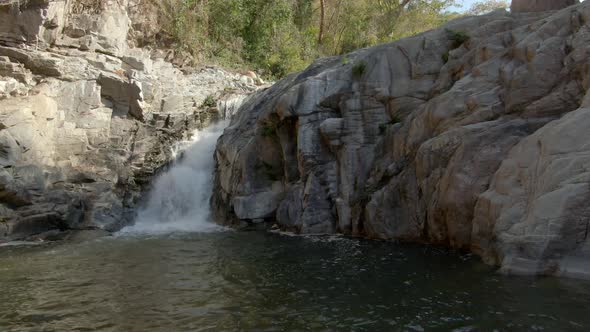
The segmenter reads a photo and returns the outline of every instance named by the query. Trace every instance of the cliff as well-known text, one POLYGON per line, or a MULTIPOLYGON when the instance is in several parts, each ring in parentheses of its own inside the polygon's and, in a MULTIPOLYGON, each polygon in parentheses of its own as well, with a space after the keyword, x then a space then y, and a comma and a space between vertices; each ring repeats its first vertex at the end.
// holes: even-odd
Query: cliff
POLYGON ((247 101, 219 140, 216 153, 217 169, 212 205, 218 222, 237 224, 267 223, 295 233, 338 233, 355 236, 436 244, 475 252, 490 264, 498 264, 504 272, 561 275, 590 278, 590 205, 590 93, 590 4, 586 2, 559 11, 523 13, 494 12, 486 16, 460 18, 437 30, 376 47, 362 49, 345 56, 319 60, 303 72, 286 78, 247 101))
POLYGON ((511 4, 511 12, 515 13, 524 12, 535 12, 561 9, 579 3, 579 0, 513 0, 511 4))
POLYGON ((207 126, 210 121, 224 116, 247 95, 258 88, 252 78, 210 67, 198 69, 176 67, 170 62, 179 62, 173 51, 143 45, 149 31, 143 30, 152 14, 138 7, 138 1, 116 0, 109 1, 29 0, 29 1, 0 1, 0 242, 19 239, 60 238, 70 230, 99 229, 113 232, 132 221, 135 207, 153 176, 171 160, 173 143, 187 138, 194 129, 207 126), (145 48, 135 48, 139 43, 145 48))

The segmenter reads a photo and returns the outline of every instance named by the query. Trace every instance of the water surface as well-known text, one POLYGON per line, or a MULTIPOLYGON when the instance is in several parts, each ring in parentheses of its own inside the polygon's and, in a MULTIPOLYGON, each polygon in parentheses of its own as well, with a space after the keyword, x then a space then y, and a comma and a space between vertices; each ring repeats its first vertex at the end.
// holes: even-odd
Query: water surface
POLYGON ((231 331, 246 330, 267 331, 452 331, 541 331, 587 331, 590 326, 590 283, 576 280, 547 278, 525 278, 501 276, 475 258, 439 249, 339 238, 307 238, 257 232, 220 231, 208 233, 190 233, 151 236, 126 235, 78 244, 69 243, 24 247, 0 248, 0 331, 231 331))
POLYGON ((590 283, 565 279, 504 277, 475 258, 434 248, 332 237, 297 237, 261 232, 238 232, 226 230, 210 223, 209 198, 212 190, 213 154, 215 143, 226 123, 221 123, 194 134, 191 140, 172 148, 179 159, 156 179, 134 225, 125 229, 116 236, 83 243, 59 243, 0 247, 0 331, 371 331, 590 331, 590 283))

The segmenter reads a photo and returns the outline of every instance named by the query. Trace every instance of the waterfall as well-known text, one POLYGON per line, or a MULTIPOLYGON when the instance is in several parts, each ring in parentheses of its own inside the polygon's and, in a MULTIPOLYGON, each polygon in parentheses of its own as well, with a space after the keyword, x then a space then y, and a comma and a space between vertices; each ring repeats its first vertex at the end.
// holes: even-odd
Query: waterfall
POLYGON ((232 117, 237 112, 239 108, 244 102, 248 96, 246 95, 230 95, 218 101, 217 106, 222 117, 228 119, 232 117))
POLYGON ((173 165, 156 179, 144 205, 138 212, 135 225, 122 229, 121 233, 159 233, 182 232, 205 232, 220 229, 210 221, 210 210, 209 201, 212 190, 212 179, 214 167, 214 153, 216 142, 228 122, 223 121, 202 130, 195 131, 190 142, 181 142, 173 148, 173 153, 178 157, 173 165))

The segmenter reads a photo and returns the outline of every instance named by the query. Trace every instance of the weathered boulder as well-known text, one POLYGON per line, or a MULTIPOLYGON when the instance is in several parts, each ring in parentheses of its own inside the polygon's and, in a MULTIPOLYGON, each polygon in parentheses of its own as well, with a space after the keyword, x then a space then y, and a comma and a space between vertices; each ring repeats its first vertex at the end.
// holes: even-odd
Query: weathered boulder
POLYGON ((340 233, 357 236, 438 244, 475 251, 491 263, 502 265, 504 271, 580 276, 590 278, 587 231, 588 219, 582 201, 589 199, 590 180, 586 178, 586 134, 582 132, 590 113, 581 106, 590 86, 589 27, 590 3, 584 3, 556 12, 541 12, 524 15, 501 12, 455 20, 441 28, 399 41, 353 52, 340 58, 321 59, 300 74, 294 74, 247 100, 217 143, 215 188, 212 204, 217 220, 223 223, 257 222, 261 217, 285 230, 301 233, 340 233), (458 46, 453 36, 460 32, 470 37, 458 46))
POLYGON ((554 10, 558 10, 579 3, 579 0, 512 0, 511 11, 515 13, 524 12, 534 12, 554 10))
POLYGON ((490 188, 480 196, 476 206, 473 231, 473 248, 491 263, 501 264, 505 271, 519 273, 558 274, 586 277, 590 274, 588 260, 590 249, 589 233, 590 227, 590 207, 587 202, 590 197, 590 134, 588 130, 590 123, 590 108, 580 108, 548 124, 513 147, 493 177, 490 188))

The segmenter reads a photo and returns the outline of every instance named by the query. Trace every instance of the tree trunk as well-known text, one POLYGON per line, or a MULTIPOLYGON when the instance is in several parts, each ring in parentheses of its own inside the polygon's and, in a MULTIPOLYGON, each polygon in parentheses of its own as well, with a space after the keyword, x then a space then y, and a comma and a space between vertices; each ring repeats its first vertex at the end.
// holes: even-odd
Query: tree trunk
POLYGON ((320 22, 318 40, 318 44, 321 45, 323 41, 324 34, 325 16, 325 4, 324 0, 320 0, 320 22))
POLYGON ((554 10, 558 10, 578 3, 578 0, 512 0, 511 10, 513 13, 524 12, 533 12, 554 10))

